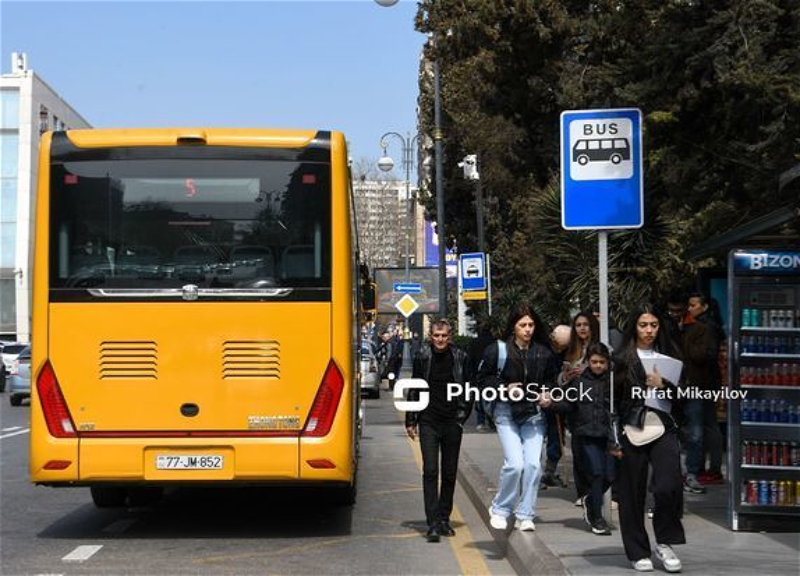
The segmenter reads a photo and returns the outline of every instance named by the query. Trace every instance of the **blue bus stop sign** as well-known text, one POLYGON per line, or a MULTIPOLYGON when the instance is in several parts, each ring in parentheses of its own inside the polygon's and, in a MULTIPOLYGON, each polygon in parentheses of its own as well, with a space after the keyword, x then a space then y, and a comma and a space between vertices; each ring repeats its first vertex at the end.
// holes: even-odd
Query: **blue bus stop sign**
POLYGON ((593 230, 639 228, 644 224, 643 193, 641 111, 636 109, 563 111, 561 115, 561 190, 562 228, 569 230, 589 229, 593 230))

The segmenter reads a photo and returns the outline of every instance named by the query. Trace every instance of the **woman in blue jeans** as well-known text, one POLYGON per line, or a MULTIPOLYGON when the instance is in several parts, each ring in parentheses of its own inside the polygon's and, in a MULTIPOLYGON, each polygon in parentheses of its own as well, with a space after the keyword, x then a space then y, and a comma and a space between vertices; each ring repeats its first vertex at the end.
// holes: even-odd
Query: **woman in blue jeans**
POLYGON ((516 518, 515 528, 525 531, 533 531, 536 499, 541 472, 541 452, 546 430, 546 417, 538 405, 540 387, 553 388, 559 367, 548 345, 549 330, 530 306, 520 306, 510 314, 506 330, 506 339, 486 348, 479 370, 478 381, 482 387, 495 389, 498 394, 493 416, 504 453, 504 462, 498 485, 498 491, 490 507, 491 527, 505 530, 508 518, 513 513, 516 518))

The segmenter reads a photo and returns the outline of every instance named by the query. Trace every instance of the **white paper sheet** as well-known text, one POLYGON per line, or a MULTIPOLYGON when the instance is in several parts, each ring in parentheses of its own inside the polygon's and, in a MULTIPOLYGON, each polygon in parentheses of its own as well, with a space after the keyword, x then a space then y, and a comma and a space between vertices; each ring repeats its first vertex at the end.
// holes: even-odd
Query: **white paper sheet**
POLYGON ((656 366, 661 377, 670 381, 673 385, 678 386, 682 370, 683 364, 679 359, 657 353, 651 357, 640 358, 646 373, 653 373, 656 366))

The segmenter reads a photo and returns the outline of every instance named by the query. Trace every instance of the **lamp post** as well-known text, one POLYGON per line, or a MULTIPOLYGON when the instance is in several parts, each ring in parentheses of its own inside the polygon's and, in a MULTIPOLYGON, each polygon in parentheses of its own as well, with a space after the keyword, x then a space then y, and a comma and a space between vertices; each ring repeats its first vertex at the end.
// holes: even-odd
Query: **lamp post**
MULTIPOLYGON (((443 183, 443 160, 441 118, 440 73, 438 59, 434 58, 433 64, 434 74, 434 148, 436 172, 435 181, 436 209, 437 216, 436 221, 437 234, 439 239, 438 249, 439 287, 439 313, 441 317, 447 317, 446 269, 445 252, 446 237, 445 232, 444 194, 443 183)), ((400 0, 374 0, 377 4, 383 7, 392 7, 400 0)), ((435 47, 437 36, 435 30, 431 36, 435 47)))
POLYGON ((406 190, 405 200, 406 206, 405 254, 405 282, 409 283, 410 263, 410 232, 412 225, 412 210, 410 190, 410 172, 413 165, 413 159, 414 143, 419 139, 416 135, 412 137, 408 134, 404 137, 400 134, 396 132, 387 132, 380 138, 380 145, 383 150, 383 155, 378 162, 378 166, 382 171, 387 172, 391 170, 394 166, 394 162, 391 157, 387 155, 388 141, 388 137, 395 137, 401 142, 402 148, 402 165, 405 170, 406 190))

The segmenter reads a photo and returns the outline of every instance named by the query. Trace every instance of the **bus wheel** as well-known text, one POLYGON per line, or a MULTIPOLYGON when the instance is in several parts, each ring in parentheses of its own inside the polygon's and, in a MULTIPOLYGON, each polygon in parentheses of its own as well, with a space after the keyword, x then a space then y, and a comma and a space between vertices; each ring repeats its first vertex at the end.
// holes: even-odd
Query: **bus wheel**
POLYGON ((130 507, 143 507, 152 506, 158 503, 161 499, 163 495, 163 488, 159 487, 135 487, 128 490, 129 502, 130 507))
POLYGON ((589 157, 585 155, 580 155, 577 160, 579 164, 579 165, 584 166, 589 163, 589 157))
POLYGON ((92 499, 96 507, 101 508, 115 508, 124 506, 127 495, 127 491, 125 488, 116 486, 104 486, 96 485, 90 487, 92 499))
POLYGON ((610 157, 610 161, 614 164, 619 164, 622 160, 622 156, 618 154, 614 154, 610 157))

